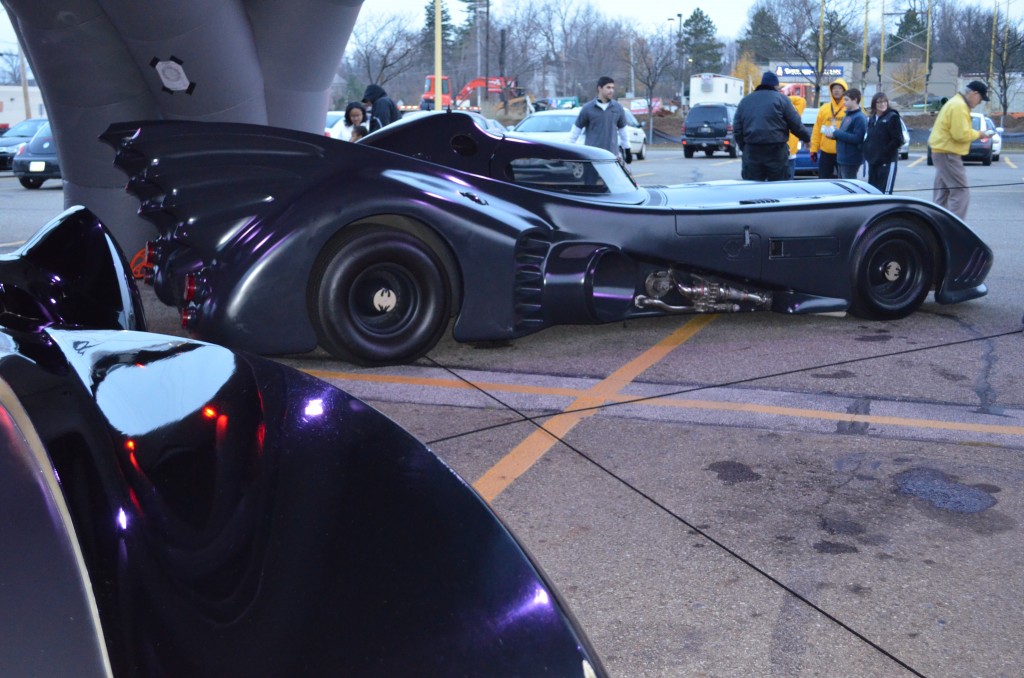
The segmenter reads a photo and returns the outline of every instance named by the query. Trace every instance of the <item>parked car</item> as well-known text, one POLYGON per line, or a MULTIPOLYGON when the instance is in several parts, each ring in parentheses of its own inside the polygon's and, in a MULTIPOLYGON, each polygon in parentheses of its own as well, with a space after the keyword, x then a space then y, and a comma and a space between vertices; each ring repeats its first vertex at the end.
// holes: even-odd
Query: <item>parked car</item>
MULTIPOLYGON (((795 172, 797 176, 818 176, 818 166, 816 162, 811 162, 810 155, 809 145, 801 141, 796 155, 795 172)), ((819 108, 816 107, 812 108, 805 108, 801 116, 802 123, 809 134, 812 132, 817 116, 819 108)))
POLYGON ((543 143, 488 133, 462 112, 397 122, 355 144, 338 144, 321 136, 251 125, 186 122, 114 125, 102 137, 116 149, 115 162, 130 178, 127 184, 161 234, 151 245, 154 287, 160 299, 181 309, 184 325, 197 337, 262 354, 302 353, 321 346, 340 359, 371 365, 412 361, 430 351, 455 315, 454 338, 466 342, 513 339, 555 325, 604 323, 655 315, 770 310, 782 313, 850 312, 866 318, 899 318, 914 312, 933 288, 938 303, 957 303, 984 295, 992 251, 957 217, 922 198, 884 195, 864 182, 836 180, 807 182, 716 182, 644 188, 606 151, 586 146, 543 143))
POLYGON ((45 122, 27 143, 20 146, 13 160, 12 169, 22 186, 28 189, 39 189, 47 179, 58 179, 62 178, 56 144, 49 122, 45 122))
POLYGON ((899 150, 899 159, 905 160, 909 159, 910 143, 910 133, 901 115, 900 121, 901 127, 904 137, 904 141, 899 150))
MULTIPOLYGON (((521 121, 511 130, 511 134, 516 137, 538 141, 567 143, 574 123, 579 116, 580 108, 572 109, 555 109, 536 112, 529 115, 521 121)), ((639 160, 646 159, 646 134, 634 115, 627 109, 623 109, 626 114, 628 139, 632 156, 639 160)), ((582 134, 575 143, 584 144, 584 138, 582 134)))
POLYGON ((4 131, 0 136, 0 170, 11 170, 13 158, 22 144, 29 142, 36 132, 47 122, 47 118, 29 118, 4 131))
POLYGON ((19 251, 0 257, 0 525, 0 600, 6 613, 0 663, 6 676, 77 676, 606 676, 605 670, 555 588, 493 511, 449 466, 392 421, 342 390, 281 364, 205 343, 146 333, 143 309, 126 261, 103 224, 82 207, 52 221, 19 251))
POLYGON ((647 137, 643 126, 629 109, 624 109, 628 127, 627 132, 630 144, 630 150, 634 158, 638 160, 644 160, 646 157, 646 143, 647 137))
MULTIPOLYGON (((1004 131, 1004 128, 996 126, 992 119, 980 113, 971 112, 972 129, 983 131, 992 130, 995 134, 990 137, 983 136, 971 143, 968 154, 962 157, 964 162, 980 162, 985 166, 990 166, 993 160, 998 161, 1001 153, 1002 139, 1001 135, 1004 131)), ((930 146, 927 153, 927 165, 933 165, 932 153, 930 146)))
POLYGON ((325 135, 336 139, 341 138, 345 124, 344 118, 345 114, 344 110, 338 111, 329 111, 326 113, 325 128, 325 135))
POLYGON ((733 120, 737 106, 729 104, 706 103, 694 105, 688 112, 681 130, 682 142, 685 158, 692 158, 696 151, 703 151, 707 157, 712 157, 716 151, 723 151, 733 158, 737 157, 738 150, 733 132, 733 120))

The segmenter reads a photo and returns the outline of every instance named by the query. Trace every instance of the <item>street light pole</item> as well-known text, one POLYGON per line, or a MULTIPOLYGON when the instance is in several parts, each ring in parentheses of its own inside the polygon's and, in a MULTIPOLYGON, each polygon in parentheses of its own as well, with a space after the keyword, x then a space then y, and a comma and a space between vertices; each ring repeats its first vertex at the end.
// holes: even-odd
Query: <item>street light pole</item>
POLYGON ((681 105, 685 94, 685 84, 684 61, 682 55, 682 13, 677 13, 675 18, 669 17, 668 21, 673 21, 677 22, 677 36, 675 53, 675 57, 677 69, 677 76, 680 80, 679 95, 681 105))

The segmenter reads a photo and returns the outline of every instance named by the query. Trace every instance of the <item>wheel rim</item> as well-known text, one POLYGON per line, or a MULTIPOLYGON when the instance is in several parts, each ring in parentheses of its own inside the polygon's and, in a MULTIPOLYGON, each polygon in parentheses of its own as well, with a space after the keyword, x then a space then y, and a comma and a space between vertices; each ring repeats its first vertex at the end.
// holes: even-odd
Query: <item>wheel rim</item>
POLYGON ((357 275, 349 291, 348 298, 351 317, 363 331, 384 337, 402 332, 414 318, 418 302, 415 281, 405 268, 392 264, 378 264, 369 267, 357 275))
POLYGON ((881 243, 872 251, 867 263, 866 280, 870 296, 879 305, 891 308, 901 307, 917 297, 920 292, 921 281, 924 273, 921 255, 916 244, 898 237, 881 243))

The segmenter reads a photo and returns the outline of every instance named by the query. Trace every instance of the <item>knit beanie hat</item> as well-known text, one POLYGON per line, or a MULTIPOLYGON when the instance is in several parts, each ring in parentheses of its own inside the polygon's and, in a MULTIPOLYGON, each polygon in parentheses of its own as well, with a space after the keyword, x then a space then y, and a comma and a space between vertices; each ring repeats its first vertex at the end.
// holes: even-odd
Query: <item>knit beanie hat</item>
POLYGON ((769 86, 773 88, 778 88, 779 84, 779 79, 773 72, 767 71, 763 73, 762 79, 760 85, 763 86, 769 86))

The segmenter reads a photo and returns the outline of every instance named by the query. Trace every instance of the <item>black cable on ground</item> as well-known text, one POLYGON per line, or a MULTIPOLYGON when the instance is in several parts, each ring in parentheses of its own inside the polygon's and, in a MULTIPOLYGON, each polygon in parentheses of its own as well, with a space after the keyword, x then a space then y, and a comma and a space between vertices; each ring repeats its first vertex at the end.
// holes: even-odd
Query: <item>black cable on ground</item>
POLYGON ((887 358, 999 338, 1019 334, 1021 329, 942 344, 902 350, 885 354, 850 359, 717 384, 694 387, 663 394, 585 408, 566 410, 530 417, 457 373, 454 369, 442 365, 428 356, 427 360, 520 417, 517 421, 503 423, 433 440, 426 443, 431 445, 518 423, 529 422, 549 434, 568 449, 620 484, 644 499, 656 508, 697 534, 827 619, 914 675, 925 678, 923 674, 875 642, 819 606, 702 529, 598 461, 545 428, 538 420, 556 416, 625 405, 716 388, 721 388, 773 378, 883 358, 887 358))

